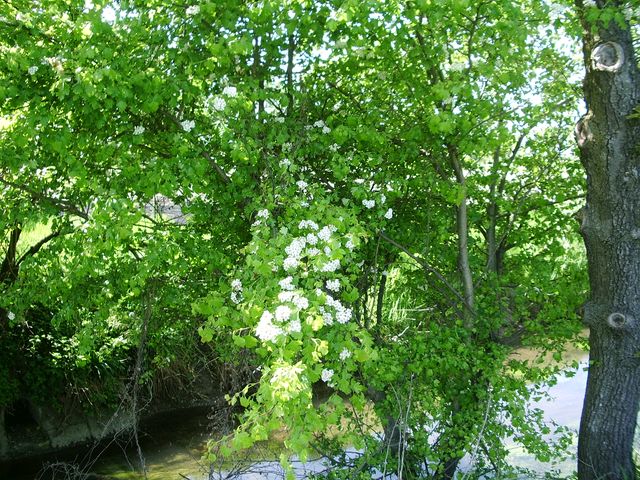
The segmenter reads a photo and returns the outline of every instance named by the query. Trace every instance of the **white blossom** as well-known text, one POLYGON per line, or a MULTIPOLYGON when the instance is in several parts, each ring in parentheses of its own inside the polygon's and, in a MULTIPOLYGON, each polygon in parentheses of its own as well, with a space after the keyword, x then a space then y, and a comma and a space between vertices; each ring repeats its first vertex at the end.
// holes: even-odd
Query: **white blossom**
POLYGON ((294 296, 293 302, 296 306, 298 309, 303 310, 308 308, 309 306, 309 302, 307 298, 305 297, 300 296, 296 296, 295 298, 294 296))
POLYGON ((385 218, 387 219, 391 219, 393 216, 393 211, 390 207, 384 215, 385 218))
POLYGON ((241 303, 244 298, 243 297, 242 293, 237 291, 232 291, 230 295, 230 297, 231 299, 234 304, 238 304, 241 303))
POLYGON ((337 259, 330 261, 321 267, 321 271, 324 272, 334 272, 338 269, 340 268, 340 263, 339 259, 337 259))
POLYGON ((237 91, 236 87, 232 86, 228 86, 223 89, 223 95, 227 96, 232 98, 237 96, 237 91))
POLYGON ((196 15, 200 12, 200 7, 197 5, 193 6, 191 6, 186 9, 186 12, 187 16, 191 16, 196 15))
POLYGON ((331 132, 331 129, 329 127, 325 126, 322 128, 322 132, 325 134, 327 134, 331 132))
POLYGON ((296 320, 291 321, 288 326, 288 331, 291 332, 297 332, 297 333, 301 332, 301 323, 299 319, 294 319, 296 320))
POLYGON ((332 251, 330 247, 329 246, 325 246, 323 250, 326 255, 329 256, 331 255, 332 251))
POLYGON ((320 252, 320 250, 314 247, 312 248, 308 248, 307 251, 307 255, 311 257, 318 255, 320 252))
POLYGON ((221 111, 225 109, 226 107, 226 102, 223 98, 219 97, 218 97, 214 99, 213 104, 213 108, 216 110, 221 111))
POLYGON ((28 73, 31 75, 35 75, 37 72, 39 68, 38 66, 32 66, 28 68, 28 73))
POLYGON ((306 238, 306 242, 311 245, 316 245, 318 241, 318 237, 313 233, 309 233, 305 238, 306 238))
POLYGON ((308 186, 307 182, 303 181, 304 180, 300 180, 296 182, 296 186, 297 185, 299 189, 304 190, 302 191, 306 190, 307 186, 308 186))
POLYGON ((308 228, 312 229, 317 231, 319 227, 314 221, 308 220, 303 220, 299 223, 298 227, 299 229, 308 228))
POLYGON ((142 135, 145 131, 145 127, 140 125, 134 127, 133 135, 142 135))
POLYGON ((180 124, 183 130, 187 132, 190 132, 194 127, 195 129, 195 121, 191 120, 183 120, 180 124))
POLYGON ((299 258, 288 257, 284 260, 283 264, 283 268, 287 271, 291 269, 296 268, 299 264, 299 258))
POLYGON ((285 252, 291 257, 296 258, 300 258, 303 250, 306 245, 306 241, 304 237, 297 237, 285 248, 285 252))
POLYGON ((335 292, 339 291, 340 287, 340 280, 338 279, 334 279, 332 280, 327 280, 325 285, 327 289, 335 292))
POLYGON ((374 207, 375 205, 375 200, 363 200, 362 203, 367 209, 370 209, 374 207))
POLYGON ((296 294, 294 292, 290 291, 283 291, 278 294, 278 300, 282 302, 288 301, 292 301, 296 294))
POLYGON ((291 161, 290 160, 285 158, 286 159, 282 159, 279 163, 281 167, 285 167, 285 168, 291 165, 291 161))
POLYGON ((258 324, 256 327, 256 335, 260 340, 265 341, 272 341, 279 335, 283 333, 281 328, 277 326, 272 323, 273 315, 269 311, 265 310, 262 315, 258 324))
POLYGON ((242 290, 243 287, 242 286, 241 280, 237 279, 235 279, 231 282, 231 286, 233 290, 242 290))
POLYGON ((283 151, 290 151, 292 147, 293 146, 291 142, 286 142, 282 144, 283 151))
POLYGON ((294 286, 292 282, 293 280, 293 276, 289 276, 279 282, 281 289, 285 290, 290 291, 294 289, 294 286))
POLYGON ((275 315, 276 320, 280 321, 284 321, 288 320, 291 314, 291 310, 288 306, 284 305, 281 305, 276 308, 275 315))
POLYGON ((276 123, 282 123, 280 124, 284 123, 285 119, 284 117, 280 116, 279 116, 274 119, 276 123))
POLYGON ((258 210, 257 217, 260 218, 265 218, 265 219, 269 217, 269 213, 268 209, 263 209, 259 211, 258 210))
POLYGON ((330 240, 331 234, 331 230, 328 226, 324 226, 318 233, 318 237, 322 240, 326 242, 330 240))
POLYGON ((348 322, 351 318, 352 316, 352 310, 348 308, 341 307, 341 308, 336 309, 336 321, 339 323, 344 324, 348 322))
POLYGON ((321 377, 323 382, 327 383, 331 380, 334 374, 334 371, 330 369, 323 369, 321 373, 321 377))
POLYGON ((15 318, 15 313, 14 313, 10 311, 9 313, 8 311, 7 318, 11 321, 13 321, 15 318))
POLYGON ((386 202, 386 196, 383 194, 381 194, 380 199, 380 203, 383 204, 386 202))
POLYGON ((337 152, 339 148, 339 145, 335 143, 327 147, 333 152, 337 152))
POLYGON ((353 250, 355 246, 351 238, 346 242, 345 246, 351 251, 353 250))
POLYGON ((329 312, 324 312, 322 315, 323 319, 325 324, 329 326, 333 324, 333 315, 329 312))
POLYGON ((317 128, 321 128, 325 126, 326 126, 323 120, 318 120, 312 125, 317 128))
POLYGON ((346 359, 351 357, 351 353, 347 348, 343 348, 343 349, 339 355, 339 357, 341 361, 345 361, 346 359))
POLYGON ((307 201, 302 201, 301 203, 300 201, 300 206, 304 208, 305 208, 309 207, 309 202, 307 201))

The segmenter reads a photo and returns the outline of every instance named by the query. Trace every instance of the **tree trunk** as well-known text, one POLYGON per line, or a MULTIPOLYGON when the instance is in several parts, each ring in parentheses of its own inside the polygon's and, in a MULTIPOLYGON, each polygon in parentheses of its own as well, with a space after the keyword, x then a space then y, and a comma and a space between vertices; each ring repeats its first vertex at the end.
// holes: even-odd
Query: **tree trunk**
MULTIPOLYGON (((640 256, 640 160, 638 150, 640 135, 640 121, 628 117, 640 103, 640 78, 628 25, 624 28, 614 21, 607 25, 593 25, 587 22, 583 0, 575 0, 583 22, 583 42, 586 71, 584 90, 588 112, 577 124, 576 133, 581 159, 587 173, 587 202, 581 228, 587 251, 591 294, 585 309, 585 322, 590 329, 590 367, 580 429, 578 452, 578 476, 580 480, 637 478, 632 458, 634 434, 640 398, 640 256)), ((629 2, 607 1, 607 7, 622 9, 621 5, 629 2)), ((597 0, 597 8, 604 8, 605 0, 597 0)))

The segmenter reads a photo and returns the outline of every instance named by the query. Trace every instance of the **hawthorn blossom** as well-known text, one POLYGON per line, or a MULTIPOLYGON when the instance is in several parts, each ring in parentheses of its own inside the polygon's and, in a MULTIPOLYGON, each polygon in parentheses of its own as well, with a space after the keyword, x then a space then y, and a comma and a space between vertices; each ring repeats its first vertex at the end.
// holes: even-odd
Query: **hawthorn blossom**
POLYGON ((328 147, 329 149, 330 150, 335 153, 336 152, 338 151, 339 147, 339 145, 335 143, 328 147))
POLYGON ((186 15, 189 16, 197 15, 200 11, 200 7, 197 5, 193 6, 191 6, 186 9, 186 15))
POLYGON ((294 286, 292 282, 293 280, 293 276, 289 276, 279 282, 279 287, 280 285, 281 289, 289 291, 294 289, 294 286))
POLYGON ((195 129, 195 121, 191 120, 183 120, 180 124, 183 130, 187 132, 190 132, 194 127, 195 129))
POLYGON ((329 256, 331 255, 332 251, 330 247, 326 246, 323 250, 326 255, 329 256))
POLYGON ((288 320, 291 314, 291 310, 288 306, 284 305, 281 305, 276 308, 275 315, 276 320, 280 321, 284 321, 288 320))
POLYGON ((134 127, 133 135, 142 135, 145 131, 145 127, 140 125, 134 127))
POLYGON ((318 231, 319 227, 314 221, 308 220, 303 220, 299 223, 298 227, 299 229, 308 228, 318 231))
POLYGON ((278 300, 282 302, 288 301, 292 301, 295 297, 296 295, 294 292, 290 291, 283 291, 278 294, 278 300))
POLYGON ((326 125, 323 120, 318 120, 312 125, 317 128, 321 128, 325 126, 327 126, 326 125))
POLYGON ((363 200, 362 203, 367 209, 370 209, 374 207, 375 205, 375 200, 363 200))
POLYGON ((345 324, 351 319, 352 315, 352 310, 348 308, 342 307, 338 309, 336 309, 336 321, 341 324, 345 324))
POLYGON ((339 291, 340 287, 340 280, 338 279, 334 279, 332 280, 327 280, 325 285, 327 289, 335 292, 339 291))
POLYGON ((324 226, 318 233, 318 237, 322 240, 326 242, 330 240, 331 234, 331 230, 328 226, 324 226))
POLYGON ((333 324, 333 315, 329 312, 324 312, 322 315, 324 323, 329 326, 333 324))
POLYGON ((327 134, 331 132, 331 130, 328 126, 324 126, 322 129, 322 132, 325 134, 327 134))
POLYGON ((39 68, 38 66, 32 66, 28 68, 28 73, 33 76, 34 75, 36 74, 39 68))
POLYGON ((283 118, 285 117, 279 116, 274 119, 276 123, 282 123, 280 124, 284 123, 285 119, 283 118))
POLYGON ((236 87, 232 86, 228 86, 223 89, 223 95, 234 98, 235 97, 237 96, 237 91, 236 87))
POLYGON ((241 303, 244 298, 243 297, 242 293, 237 291, 232 291, 230 295, 231 301, 235 304, 237 304, 241 303))
POLYGON ((301 310, 307 309, 309 306, 309 302, 307 298, 301 296, 297 296, 293 298, 293 302, 298 309, 301 310))
POLYGON ((302 191, 306 190, 307 186, 308 186, 307 182, 303 181, 304 180, 300 180, 296 182, 296 186, 297 185, 299 189, 304 190, 302 191))
POLYGON ((259 211, 258 210, 257 217, 260 218, 265 218, 265 219, 269 217, 269 212, 267 209, 263 209, 259 211))
POLYGON ((351 357, 351 353, 347 348, 343 348, 343 349, 339 355, 339 357, 341 361, 345 361, 346 359, 351 357))
POLYGON ((386 202, 386 196, 383 194, 381 194, 380 199, 380 203, 383 204, 386 202))
POLYGON ((302 254, 303 249, 306 245, 306 241, 304 237, 297 237, 285 248, 285 252, 291 257, 295 258, 299 258, 302 254))
POLYGON ((387 219, 391 219, 393 216, 393 211, 390 207, 384 215, 385 218, 387 219))
POLYGON ((355 246, 351 238, 346 242, 345 246, 351 251, 353 250, 355 246))
POLYGON ((243 287, 242 286, 241 280, 238 279, 234 279, 231 283, 231 285, 232 289, 238 291, 238 290, 242 290, 243 287))
POLYGON ((334 374, 334 371, 330 369, 323 369, 321 373, 321 379, 326 383, 330 382, 334 374))
POLYGON ((311 245, 316 245, 318 241, 318 237, 313 233, 309 233, 305 238, 306 238, 306 242, 311 245))
POLYGON ((8 311, 7 318, 11 321, 13 321, 15 318, 15 313, 14 313, 10 311, 9 313, 8 311))
POLYGON ((295 268, 299 265, 299 259, 297 258, 291 257, 287 257, 283 262, 283 266, 284 270, 289 270, 295 268))
POLYGON ((324 272, 333 272, 340 268, 340 263, 339 259, 337 259, 330 261, 321 267, 321 271, 324 272))
POLYGON ((312 257, 317 255, 320 254, 320 250, 314 247, 315 248, 311 248, 307 249, 307 252, 308 256, 312 257))
POLYGON ((273 315, 269 311, 265 310, 262 315, 256 327, 256 335, 260 340, 265 341, 272 341, 276 339, 280 335, 283 333, 282 329, 272 323, 273 315))
POLYGON ((298 333, 301 332, 301 323, 299 319, 294 319, 296 320, 291 321, 288 326, 288 331, 290 332, 294 332, 298 333))
POLYGON ((291 161, 290 160, 285 158, 280 161, 279 164, 281 167, 285 167, 285 168, 291 165, 291 161))

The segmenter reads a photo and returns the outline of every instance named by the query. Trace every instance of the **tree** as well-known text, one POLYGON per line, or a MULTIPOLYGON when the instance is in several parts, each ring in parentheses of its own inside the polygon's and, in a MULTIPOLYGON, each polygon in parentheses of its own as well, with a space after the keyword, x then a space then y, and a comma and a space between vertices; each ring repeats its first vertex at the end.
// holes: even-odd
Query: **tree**
POLYGON ((584 93, 588 111, 575 128, 582 163, 587 173, 587 203, 583 210, 581 229, 587 249, 589 266, 590 298, 585 307, 585 323, 589 326, 590 366, 579 436, 578 471, 580 480, 601 479, 630 479, 638 477, 633 460, 633 443, 640 401, 640 250, 638 230, 640 153, 640 122, 637 114, 640 101, 640 73, 637 62, 637 48, 630 25, 638 12, 631 1, 587 2, 579 0, 576 3, 582 26, 585 74, 584 93))

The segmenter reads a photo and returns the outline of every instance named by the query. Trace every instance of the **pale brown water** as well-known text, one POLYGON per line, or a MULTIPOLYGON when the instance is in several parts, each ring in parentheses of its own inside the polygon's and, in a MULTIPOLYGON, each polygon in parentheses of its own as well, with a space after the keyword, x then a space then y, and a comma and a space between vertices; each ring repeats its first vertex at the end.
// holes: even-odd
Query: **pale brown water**
MULTIPOLYGON (((145 459, 149 480, 199 480, 208 478, 208 467, 201 462, 201 458, 206 449, 206 443, 210 435, 205 409, 195 409, 159 417, 154 421, 143 425, 140 439, 145 459)), ((134 480, 144 478, 136 471, 140 466, 135 449, 130 445, 112 445, 103 451, 95 449, 89 457, 87 451, 67 452, 0 467, 0 480, 63 479, 61 474, 53 475, 51 471, 38 475, 43 463, 61 461, 77 462, 89 471, 112 478, 134 480)), ((573 377, 560 376, 557 384, 549 389, 550 399, 533 404, 543 410, 547 420, 578 430, 586 379, 587 353, 577 349, 570 349, 565 356, 565 362, 580 361, 580 367, 573 377)), ((542 473, 549 470, 549 464, 541 464, 513 443, 507 442, 511 449, 510 462, 515 466, 525 467, 542 473)), ((283 473, 276 462, 262 462, 246 473, 242 478, 248 480, 283 478, 283 473)), ((570 458, 554 466, 565 475, 571 474, 575 468, 575 459, 570 458)), ((537 353, 522 349, 515 354, 521 359, 532 359, 537 353)), ((311 462, 304 465, 296 465, 301 470, 317 470, 321 465, 311 462)), ((265 451, 264 456, 255 458, 274 459, 278 452, 265 451)), ((211 478, 222 478, 215 475, 211 478)))

